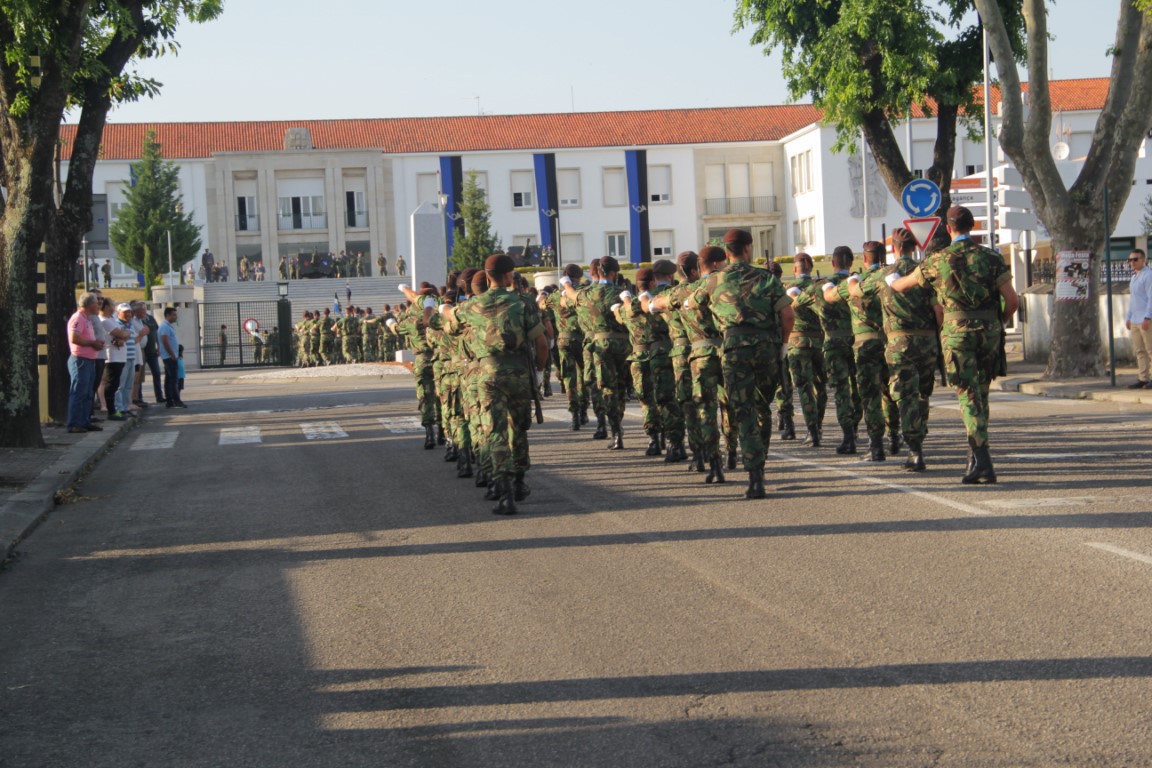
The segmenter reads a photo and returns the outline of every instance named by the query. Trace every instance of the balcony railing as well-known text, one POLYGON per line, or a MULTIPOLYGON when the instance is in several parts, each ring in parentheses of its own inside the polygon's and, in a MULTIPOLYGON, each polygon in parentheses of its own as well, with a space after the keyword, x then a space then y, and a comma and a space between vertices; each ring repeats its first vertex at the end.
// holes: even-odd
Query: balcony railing
POLYGON ((236 231, 243 231, 256 232, 260 231, 259 220, 258 214, 236 214, 235 219, 236 231))
POLYGON ((775 213, 777 209, 776 196, 757 196, 755 197, 741 197, 713 198, 705 200, 705 215, 745 215, 759 213, 775 213))
POLYGON ((302 230, 327 229, 327 218, 325 213, 303 214, 294 214, 286 216, 281 214, 278 218, 278 230, 302 230))

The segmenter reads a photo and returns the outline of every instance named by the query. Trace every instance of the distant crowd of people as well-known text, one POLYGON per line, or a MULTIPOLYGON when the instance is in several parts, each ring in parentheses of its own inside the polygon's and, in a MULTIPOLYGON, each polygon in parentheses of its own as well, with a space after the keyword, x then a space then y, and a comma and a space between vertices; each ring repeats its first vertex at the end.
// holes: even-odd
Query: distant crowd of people
MULTIPOLYGON (((336 278, 372 277, 370 255, 362 251, 350 252, 341 251, 324 253, 298 254, 280 257, 276 272, 280 280, 290 280, 321 277, 336 278)), ((231 274, 227 261, 219 261, 208 248, 200 257, 200 265, 198 270, 189 264, 185 278, 189 284, 197 281, 210 283, 227 282, 231 274)), ((267 269, 262 260, 250 259, 246 254, 238 258, 236 279, 240 282, 261 282, 267 279, 267 269)), ((378 276, 389 276, 389 260, 381 251, 376 260, 378 276)), ((400 254, 395 257, 394 268, 398 276, 405 276, 408 269, 404 255, 400 254)))

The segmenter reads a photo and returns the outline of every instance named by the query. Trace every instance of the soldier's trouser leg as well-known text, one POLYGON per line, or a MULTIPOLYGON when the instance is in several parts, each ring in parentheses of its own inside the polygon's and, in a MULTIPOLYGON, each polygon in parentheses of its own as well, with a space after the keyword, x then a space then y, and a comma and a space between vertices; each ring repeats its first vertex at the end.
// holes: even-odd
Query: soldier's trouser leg
POLYGON ((527 376, 510 375, 506 372, 499 371, 492 373, 486 373, 480 377, 480 393, 486 407, 480 425, 490 456, 493 478, 512 478, 519 471, 517 465, 517 453, 522 450, 524 463, 527 464, 527 450, 526 431, 519 428, 523 425, 523 404, 532 400, 527 376))
POLYGON ((660 411, 655 399, 654 388, 655 383, 651 363, 647 360, 630 362, 630 369, 632 386, 640 401, 643 418, 643 424, 644 432, 651 437, 659 434, 662 430, 662 422, 660 416, 660 411))
POLYGON ((926 436, 930 397, 934 389, 936 378, 937 342, 934 336, 900 336, 889 338, 885 357, 889 367, 889 389, 900 413, 900 429, 909 445, 921 445, 926 436))
POLYGON ((676 397, 676 382, 671 357, 667 354, 655 354, 650 362, 653 381, 653 395, 659 411, 662 428, 670 441, 678 442, 684 439, 684 416, 676 397))
MULTIPOLYGON (((672 359, 673 374, 675 381, 675 400, 679 404, 684 426, 683 431, 688 440, 689 446, 699 443, 698 410, 693 399, 692 386, 692 375, 689 357, 688 348, 681 350, 675 350, 672 359)), ((691 450, 700 450, 697 446, 691 450)))
POLYGON ((765 342, 757 345, 724 350, 722 364, 725 385, 739 430, 744 466, 750 472, 759 472, 763 470, 771 435, 772 419, 770 410, 771 396, 776 387, 779 373, 778 345, 765 342))
POLYGON ((564 385, 568 403, 568 410, 572 413, 578 413, 582 407, 586 407, 588 402, 583 379, 583 345, 579 342, 561 342, 559 348, 560 368, 558 374, 564 385))
POLYGON ((851 347, 846 340, 836 339, 825 343, 824 354, 827 367, 828 385, 835 389, 835 399, 838 424, 844 429, 855 430, 860 420, 860 396, 856 386, 855 363, 851 347))
POLYGON ((595 343, 585 343, 583 349, 583 365, 584 383, 594 414, 598 417, 606 415, 606 409, 602 386, 599 376, 601 364, 598 359, 599 351, 595 343))
POLYGON ((792 384, 799 397, 802 415, 809 430, 819 428, 823 414, 820 408, 820 384, 817 374, 816 365, 819 351, 812 348, 793 348, 788 349, 787 358, 792 384))
POLYGON ((959 400, 962 417, 971 448, 980 448, 986 445, 988 438, 987 429, 989 414, 988 397, 992 372, 995 366, 999 341, 999 331, 992 332, 980 331, 967 331, 942 335, 941 343, 949 385, 955 389, 959 400))
POLYGON ((691 446, 693 450, 699 452, 708 460, 720 455, 720 427, 718 423, 718 409, 723 375, 720 358, 715 355, 691 358, 690 365, 693 391, 692 396, 697 411, 695 440, 691 446))
POLYGON ((352 356, 348 361, 358 363, 364 362, 363 343, 361 336, 355 336, 352 341, 352 356))
POLYGON ((416 389, 418 404, 422 425, 428 426, 437 424, 438 419, 437 408, 437 399, 432 360, 425 355, 416 355, 413 364, 413 369, 416 379, 416 389))
POLYGON ((355 362, 354 343, 351 337, 342 337, 342 341, 341 346, 342 354, 346 362, 355 362))
POLYGON ((462 393, 468 425, 472 441, 473 453, 481 472, 490 476, 491 472, 491 462, 486 439, 484 435, 481 423, 484 417, 485 408, 481 398, 480 377, 474 366, 464 369, 463 376, 464 385, 462 393))
POLYGON ((826 359, 822 348, 813 348, 811 357, 812 373, 817 399, 817 413, 818 419, 817 424, 822 427, 826 413, 828 401, 828 376, 826 359))
POLYGON ((884 342, 878 338, 861 342, 855 349, 856 375, 858 389, 862 404, 867 432, 870 438, 883 437, 885 430, 884 393, 887 389, 886 366, 884 359, 884 342))
POLYGON ((794 414, 793 393, 793 388, 792 379, 788 365, 786 363, 786 356, 779 367, 779 383, 775 399, 777 409, 780 414, 786 414, 790 416, 794 414))
POLYGON ((332 352, 333 346, 333 339, 326 337, 321 337, 319 344, 319 357, 324 364, 330 364, 333 360, 333 356, 332 352))
MULTIPOLYGON (((739 449, 739 428, 733 405, 728 395, 726 385, 722 383, 718 390, 718 401, 721 427, 727 452, 734 453, 739 449)), ((723 375, 719 378, 723 383, 723 375)))
POLYGON ((615 430, 619 430, 624 410, 629 374, 628 353, 627 342, 623 340, 607 340, 602 342, 596 342, 595 355, 597 362, 597 376, 604 402, 605 414, 610 426, 615 430))

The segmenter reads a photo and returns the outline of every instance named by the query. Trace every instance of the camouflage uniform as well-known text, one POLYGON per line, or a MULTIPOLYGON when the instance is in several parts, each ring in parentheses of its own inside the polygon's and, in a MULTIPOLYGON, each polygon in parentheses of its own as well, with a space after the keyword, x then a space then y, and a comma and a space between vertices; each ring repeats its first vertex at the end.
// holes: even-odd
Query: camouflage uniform
MULTIPOLYGON (((861 419, 861 402, 857 386, 850 311, 848 306, 839 302, 832 304, 820 300, 817 306, 824 332, 824 353, 828 385, 834 389, 838 425, 847 432, 854 433, 861 419)), ((828 278, 828 283, 837 286, 847 277, 847 273, 835 273, 828 278)))
MULTIPOLYGON (((691 363, 691 341, 686 323, 678 311, 664 316, 668 325, 672 344, 671 358, 673 381, 673 401, 678 409, 680 425, 678 431, 682 441, 686 435, 691 445, 691 434, 696 433, 699 442, 698 411, 693 398, 691 363)), ((671 284, 658 285, 653 291, 654 296, 675 290, 671 284)))
POLYGON ((455 312, 456 319, 464 328, 463 337, 469 356, 476 361, 474 369, 485 407, 480 418, 477 441, 486 444, 494 479, 521 478, 530 467, 527 434, 531 421, 532 396, 526 349, 531 349, 544 330, 534 304, 517 293, 501 287, 495 287, 463 304, 455 312))
POLYGON ((583 310, 587 319, 585 329, 591 350, 595 371, 595 378, 604 406, 604 413, 614 434, 619 435, 624 410, 629 373, 628 360, 629 348, 628 335, 624 327, 611 311, 611 306, 619 302, 620 288, 604 280, 600 280, 577 293, 577 307, 583 310))
POLYGON ((379 343, 380 325, 378 319, 369 311, 364 318, 362 323, 363 353, 363 360, 366 362, 377 362, 379 359, 379 343))
MULTIPOLYGON (((931 288, 916 287, 902 294, 893 291, 882 281, 877 284, 871 281, 861 289, 867 294, 876 293, 881 299, 886 339, 885 358, 889 371, 889 389, 891 398, 897 405, 905 441, 917 454, 927 433, 929 401, 934 389, 938 346, 936 322, 933 307, 936 303, 931 288)), ((886 274, 909 275, 916 269, 916 264, 909 256, 902 256, 886 274)))
POLYGON ((789 340, 787 359, 793 386, 798 393, 802 412, 809 433, 819 436, 827 404, 827 381, 823 350, 824 334, 817 307, 823 303, 823 298, 810 276, 804 275, 791 286, 801 292, 793 298, 794 324, 789 340))
POLYGON ((361 361, 361 335, 359 318, 349 313, 337 321, 335 325, 338 331, 341 341, 342 353, 346 362, 353 363, 361 361))
POLYGON ((556 345, 559 355, 559 365, 558 378, 563 383, 568 400, 568 411, 574 415, 585 413, 589 405, 589 396, 584 377, 584 334, 579 322, 576 308, 564 295, 562 291, 555 291, 547 298, 547 305, 552 310, 556 332, 556 345))
POLYGON ((665 324, 663 338, 658 337, 656 317, 642 311, 639 300, 634 299, 619 309, 619 314, 628 332, 631 348, 629 360, 633 388, 641 404, 644 431, 654 442, 658 453, 659 438, 664 428, 661 409, 656 398, 656 376, 653 370, 653 348, 658 345, 665 347, 665 359, 672 342, 667 338, 665 324))
POLYGON ((317 324, 319 356, 324 365, 330 365, 337 360, 334 353, 334 342, 335 338, 334 325, 330 315, 322 315, 317 324))
POLYGON ((309 336, 309 344, 311 365, 316 366, 322 364, 321 349, 321 317, 315 314, 308 328, 309 336))
POLYGON ((690 448, 696 454, 709 462, 720 457, 720 430, 717 421, 717 413, 723 391, 723 375, 720 355, 723 339, 707 306, 685 307, 685 301, 704 284, 704 278, 694 282, 682 284, 671 289, 668 294, 668 303, 680 325, 684 328, 689 345, 688 360, 693 417, 685 418, 690 448))
MULTIPOLYGON (((661 315, 650 315, 653 321, 653 342, 649 348, 649 362, 652 378, 654 399, 659 410, 663 430, 670 443, 682 450, 685 430, 685 419, 680 400, 677 396, 677 379, 673 361, 672 324, 661 315)), ((656 285, 650 293, 655 296, 669 289, 672 285, 665 283, 656 285)), ((634 308, 640 309, 640 302, 634 298, 632 304, 634 308)), ((682 335, 681 331, 677 328, 677 334, 682 335)))
POLYGON ((941 342, 948 382, 957 392, 962 417, 971 447, 975 449, 987 446, 988 396, 991 380, 1002 373, 1001 353, 1003 332, 1000 316, 1000 287, 1011 280, 1010 270, 999 253, 976 244, 968 237, 959 237, 947 248, 926 258, 914 273, 920 285, 934 289, 936 297, 944 312, 941 342))
POLYGON ((416 381, 416 391, 421 422, 426 427, 438 424, 439 418, 433 370, 433 352, 427 340, 423 308, 415 303, 398 317, 395 332, 401 341, 402 347, 411 351, 414 355, 413 370, 416 381))
POLYGON ((870 440, 882 439, 887 425, 892 434, 899 433, 899 415, 888 391, 887 383, 889 375, 884 355, 886 346, 881 303, 877 294, 879 286, 884 286, 885 270, 878 267, 863 273, 859 283, 863 298, 853 297, 848 290, 848 281, 838 282, 835 292, 850 310, 854 343, 857 388, 860 396, 865 424, 870 440))
POLYGON ((717 328, 723 334, 722 367, 725 386, 738 425, 744 465, 749 472, 762 475, 772 428, 770 408, 771 398, 778 384, 781 335, 777 312, 791 303, 779 281, 766 270, 741 262, 730 262, 725 269, 706 276, 691 297, 691 306, 709 307, 717 328))
POLYGON ((397 349, 397 336, 388 329, 388 320, 395 320, 395 316, 390 310, 384 314, 380 316, 380 330, 378 342, 378 353, 379 359, 383 362, 394 362, 397 349))

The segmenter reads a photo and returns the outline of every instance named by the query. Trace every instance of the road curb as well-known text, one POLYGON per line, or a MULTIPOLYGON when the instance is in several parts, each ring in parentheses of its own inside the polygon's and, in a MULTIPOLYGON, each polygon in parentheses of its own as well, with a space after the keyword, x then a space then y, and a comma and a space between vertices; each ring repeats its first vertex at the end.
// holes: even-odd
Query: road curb
POLYGON ((69 448, 50 466, 19 492, 13 495, 0 509, 0 545, 4 548, 0 554, 0 562, 7 560, 21 541, 27 537, 54 508, 57 493, 73 484, 115 446, 118 439, 136 427, 140 419, 134 418, 118 425, 118 429, 90 433, 69 448))

